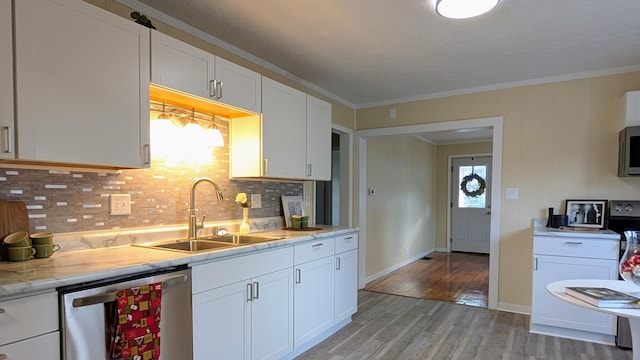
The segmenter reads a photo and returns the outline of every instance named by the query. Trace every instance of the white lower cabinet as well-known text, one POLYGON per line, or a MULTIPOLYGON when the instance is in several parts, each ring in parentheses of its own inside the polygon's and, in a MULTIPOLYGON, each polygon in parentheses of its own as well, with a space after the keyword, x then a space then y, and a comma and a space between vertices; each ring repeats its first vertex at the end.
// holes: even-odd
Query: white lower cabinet
POLYGON ((295 265, 294 314, 294 347, 299 347, 330 328, 334 325, 334 274, 333 239, 324 239, 295 246, 294 251, 297 256, 299 252, 311 252, 317 249, 317 253, 302 257, 316 259, 295 265))
POLYGON ((54 360, 60 359, 60 346, 58 318, 58 306, 57 293, 53 292, 45 294, 29 296, 0 302, 0 359, 13 360, 33 359, 54 360))
POLYGON ((572 305, 554 297, 547 292, 546 288, 548 284, 556 281, 574 279, 616 279, 618 274, 617 268, 618 240, 591 238, 576 238, 548 236, 534 236, 534 262, 531 317, 531 332, 596 342, 612 344, 615 342, 616 328, 616 317, 572 305))
POLYGON ((335 255, 335 322, 338 323, 351 317, 357 310, 357 292, 358 288, 357 279, 358 264, 357 260, 358 256, 357 249, 348 251, 335 255))
POLYGON ((290 247, 260 253, 201 265, 193 266, 193 349, 194 359, 279 359, 293 350, 293 251, 290 247))

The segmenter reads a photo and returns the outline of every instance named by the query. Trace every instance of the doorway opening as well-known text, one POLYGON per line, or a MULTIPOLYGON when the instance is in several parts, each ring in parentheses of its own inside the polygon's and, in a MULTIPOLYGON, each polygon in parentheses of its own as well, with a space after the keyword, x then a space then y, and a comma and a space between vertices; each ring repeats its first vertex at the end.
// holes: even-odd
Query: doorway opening
POLYGON ((340 135, 332 131, 331 146, 331 181, 316 181, 315 187, 316 199, 315 206, 316 224, 325 225, 339 225, 340 221, 340 135))

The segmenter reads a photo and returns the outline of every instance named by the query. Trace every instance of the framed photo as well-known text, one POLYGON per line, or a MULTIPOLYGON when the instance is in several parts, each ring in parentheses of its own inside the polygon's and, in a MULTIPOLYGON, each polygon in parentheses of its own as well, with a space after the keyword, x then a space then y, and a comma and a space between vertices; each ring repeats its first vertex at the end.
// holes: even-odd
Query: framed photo
POLYGON ((568 225, 575 227, 585 227, 601 229, 605 227, 605 212, 607 209, 607 200, 566 200, 566 214, 568 217, 568 225))
POLYGON ((303 198, 302 196, 281 196, 282 202, 285 218, 285 223, 286 227, 292 227, 291 220, 291 215, 304 215, 303 198))

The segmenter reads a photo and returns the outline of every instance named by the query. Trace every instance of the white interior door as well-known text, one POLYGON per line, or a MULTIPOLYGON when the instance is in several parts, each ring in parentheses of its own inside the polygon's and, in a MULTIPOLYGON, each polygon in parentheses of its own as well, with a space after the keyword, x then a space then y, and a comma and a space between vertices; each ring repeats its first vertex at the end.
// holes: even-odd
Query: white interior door
POLYGON ((456 158, 452 160, 452 192, 451 247, 451 251, 455 251, 490 254, 490 212, 491 206, 490 201, 491 197, 490 192, 491 157, 470 157, 468 158, 456 158))

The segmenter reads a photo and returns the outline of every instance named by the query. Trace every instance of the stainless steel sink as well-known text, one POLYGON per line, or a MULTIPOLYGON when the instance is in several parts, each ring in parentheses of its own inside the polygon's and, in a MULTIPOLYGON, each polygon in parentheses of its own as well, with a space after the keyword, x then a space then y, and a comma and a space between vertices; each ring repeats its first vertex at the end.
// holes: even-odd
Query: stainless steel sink
POLYGON ((198 239, 195 240, 183 239, 181 240, 171 240, 148 243, 134 244, 136 246, 158 249, 185 252, 190 252, 192 253, 209 251, 233 247, 235 244, 198 239))
POLYGON ((207 237, 195 239, 188 239, 170 240, 146 243, 134 244, 134 246, 166 250, 195 253, 210 251, 244 245, 248 245, 282 239, 282 237, 251 235, 246 235, 230 234, 228 235, 207 237))
POLYGON ((227 244, 240 245, 244 245, 260 243, 265 242, 282 239, 282 237, 269 236, 253 235, 229 234, 229 235, 206 237, 202 239, 214 241, 215 242, 221 242, 227 244))

